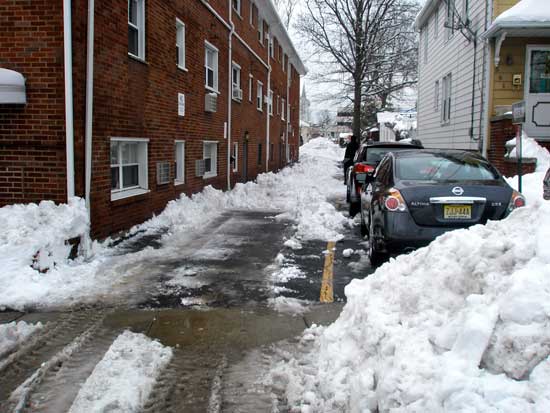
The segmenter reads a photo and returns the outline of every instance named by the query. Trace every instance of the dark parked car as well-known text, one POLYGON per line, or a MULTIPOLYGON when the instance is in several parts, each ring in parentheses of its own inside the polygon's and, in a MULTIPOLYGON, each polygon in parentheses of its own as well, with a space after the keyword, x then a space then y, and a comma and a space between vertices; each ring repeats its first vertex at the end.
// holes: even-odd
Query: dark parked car
POLYGON ((550 200, 550 168, 548 168, 543 181, 543 198, 546 200, 550 200))
POLYGON ((418 150, 389 153, 381 162, 373 175, 368 175, 366 186, 361 202, 362 232, 368 234, 370 241, 369 254, 373 263, 379 262, 390 254, 403 252, 427 245, 438 236, 448 231, 504 218, 514 209, 525 205, 525 198, 510 187, 496 169, 480 155, 466 151, 446 150, 418 150))
POLYGON ((363 175, 369 172, 373 172, 376 167, 383 157, 389 152, 394 152, 403 150, 420 149, 424 148, 418 140, 411 143, 393 142, 368 142, 361 145, 354 159, 354 165, 348 169, 347 186, 347 201, 349 204, 349 210, 350 216, 355 216, 360 210, 361 192, 364 182, 363 175), (356 179, 359 175, 362 179, 356 179))

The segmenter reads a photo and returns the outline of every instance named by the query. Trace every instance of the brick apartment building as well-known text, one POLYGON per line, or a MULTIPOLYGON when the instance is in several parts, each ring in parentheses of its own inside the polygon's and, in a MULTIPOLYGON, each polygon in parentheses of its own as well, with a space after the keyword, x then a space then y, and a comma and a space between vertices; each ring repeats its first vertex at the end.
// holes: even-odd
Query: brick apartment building
POLYGON ((270 0, 4 0, 0 5, 0 206, 49 199, 61 203, 74 194, 86 198, 91 216, 93 237, 104 237, 144 221, 182 193, 193 194, 209 184, 222 190, 254 178, 261 172, 276 170, 297 159, 299 143, 299 110, 300 78, 306 71, 270 0))

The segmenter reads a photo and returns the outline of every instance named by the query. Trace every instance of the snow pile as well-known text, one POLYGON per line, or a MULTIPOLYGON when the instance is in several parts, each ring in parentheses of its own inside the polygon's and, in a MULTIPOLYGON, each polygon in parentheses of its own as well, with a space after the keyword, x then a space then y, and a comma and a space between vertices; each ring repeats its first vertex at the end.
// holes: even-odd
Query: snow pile
POLYGON ((0 325, 0 358, 12 351, 28 339, 28 338, 39 330, 43 328, 42 323, 32 324, 22 321, 20 322, 13 322, 0 325))
MULTIPOLYGON (((522 176, 522 193, 526 198, 529 205, 542 199, 543 190, 542 183, 546 172, 550 165, 550 154, 547 149, 540 146, 534 139, 530 138, 523 131, 522 140, 522 157, 527 158, 535 158, 537 161, 536 172, 522 176)), ((518 177, 516 176, 510 178, 506 178, 508 184, 517 190, 518 188, 518 177)), ((506 143, 506 146, 516 146, 516 139, 514 138, 506 143)), ((509 157, 515 159, 517 146, 510 152, 509 157)))
POLYGON ((154 384, 171 359, 172 355, 171 349, 140 334, 125 331, 113 343, 103 358, 97 365, 80 390, 69 411, 70 413, 91 412, 136 412, 142 409, 150 394, 154 384))
POLYGON ((516 5, 499 15, 495 20, 494 24, 531 22, 550 22, 550 4, 548 1, 538 0, 522 0, 516 4, 516 5))
POLYGON ((301 315, 309 311, 311 303, 310 301, 295 298, 280 296, 268 299, 268 305, 276 311, 282 313, 293 315, 301 315))
POLYGON ((272 380, 283 384, 291 407, 303 412, 368 411, 394 412, 533 411, 550 411, 550 254, 547 245, 550 234, 550 202, 540 202, 535 205, 515 210, 508 219, 445 234, 426 247, 391 261, 364 280, 354 280, 346 287, 347 303, 338 320, 327 328, 316 327, 307 330, 302 340, 315 338, 310 352, 298 359, 291 357, 283 364, 274 366, 272 380))

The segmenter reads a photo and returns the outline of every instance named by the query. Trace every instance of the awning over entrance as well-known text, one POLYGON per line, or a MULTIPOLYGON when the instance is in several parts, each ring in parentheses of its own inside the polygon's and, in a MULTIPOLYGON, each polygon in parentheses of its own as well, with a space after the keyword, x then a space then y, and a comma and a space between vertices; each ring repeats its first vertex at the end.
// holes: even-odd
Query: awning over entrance
POLYGON ((0 68, 0 104, 26 104, 26 97, 25 78, 21 73, 8 69, 0 68))
POLYGON ((550 36, 550 2, 537 0, 520 0, 517 4, 498 16, 488 30, 482 36, 486 38, 515 37, 546 37, 550 36))

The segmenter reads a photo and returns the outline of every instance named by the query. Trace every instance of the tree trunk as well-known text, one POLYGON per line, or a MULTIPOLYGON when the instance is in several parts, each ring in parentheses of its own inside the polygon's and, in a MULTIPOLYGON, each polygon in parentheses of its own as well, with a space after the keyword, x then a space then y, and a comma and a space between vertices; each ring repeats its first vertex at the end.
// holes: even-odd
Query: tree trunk
POLYGON ((357 138, 359 142, 361 139, 361 115, 362 117, 361 110, 361 79, 356 78, 354 81, 354 90, 353 113, 353 133, 357 138))

